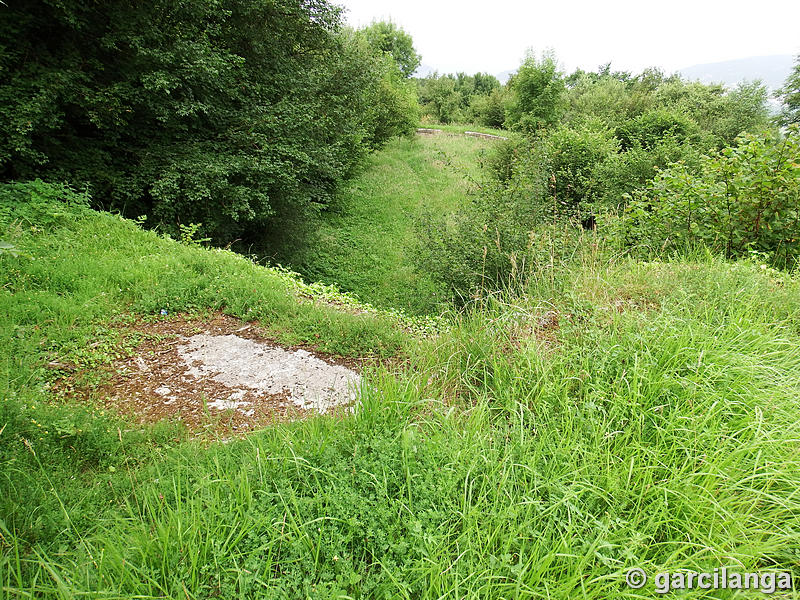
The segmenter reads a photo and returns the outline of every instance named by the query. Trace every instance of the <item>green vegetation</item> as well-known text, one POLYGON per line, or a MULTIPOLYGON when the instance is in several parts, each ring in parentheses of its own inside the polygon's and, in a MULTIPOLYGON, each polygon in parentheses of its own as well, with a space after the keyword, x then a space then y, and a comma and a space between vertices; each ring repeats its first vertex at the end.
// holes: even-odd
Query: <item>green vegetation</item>
POLYGON ((439 75, 434 73, 417 81, 420 102, 425 115, 443 124, 462 121, 479 123, 491 127, 502 127, 504 120, 504 97, 499 81, 493 76, 482 72, 471 76, 463 73, 439 75))
POLYGON ((746 136, 736 145, 710 157, 702 157, 699 174, 695 174, 684 164, 677 164, 659 173, 648 186, 638 191, 620 223, 612 221, 612 225, 626 231, 625 243, 666 252, 699 246, 723 253, 727 257, 741 257, 751 253, 763 256, 772 264, 790 268, 796 265, 800 252, 798 233, 800 229, 800 136, 796 124, 786 136, 746 136))
POLYGON ((426 121, 424 117, 420 127, 438 129, 448 133, 463 134, 468 131, 483 133, 505 137, 512 135, 509 131, 500 128, 487 126, 473 123, 453 123, 445 124, 426 121))
POLYGON ((612 72, 607 64, 594 73, 579 71, 567 76, 560 72, 555 57, 547 54, 540 59, 530 55, 505 87, 505 126, 520 133, 499 144, 487 161, 491 174, 476 196, 447 215, 422 215, 418 229, 422 248, 415 256, 417 270, 430 274, 458 304, 496 289, 525 289, 527 279, 538 269, 551 267, 544 255, 568 256, 580 229, 597 230, 600 236, 614 240, 621 252, 645 247, 656 254, 691 252, 698 244, 732 258, 759 252, 774 266, 791 267, 795 260, 797 196, 796 129, 781 130, 768 118, 766 89, 758 82, 741 84, 734 89, 685 81, 650 68, 639 74, 612 72), (631 197, 648 197, 629 209, 631 197))
POLYGON ((506 125, 510 128, 516 128, 525 131, 535 131, 540 128, 554 125, 559 121, 566 106, 565 83, 559 72, 555 55, 544 55, 541 60, 529 55, 509 82, 510 99, 506 107, 506 125))
POLYGON ((372 48, 381 53, 389 54, 396 63, 401 74, 405 77, 410 77, 419 66, 421 57, 414 48, 411 36, 392 22, 375 22, 359 31, 364 37, 372 48))
POLYGON ((382 307, 396 307, 413 314, 429 314, 438 312, 449 297, 449 291, 423 270, 416 269, 413 257, 418 244, 415 229, 416 220, 423 214, 446 214, 464 204, 484 175, 479 166, 494 142, 460 135, 439 134, 415 139, 396 139, 372 156, 367 170, 349 183, 319 218, 305 222, 310 230, 298 235, 289 232, 282 252, 277 253, 276 259, 300 272, 307 280, 332 282, 366 302, 382 307), (300 238, 309 242, 293 248, 289 246, 291 240, 300 238))
POLYGON ((800 54, 795 61, 795 65, 792 72, 787 79, 784 85, 778 93, 778 97, 782 100, 783 108, 781 115, 781 122, 786 125, 793 123, 800 123, 800 54))
MULTIPOLYGON (((759 81, 729 89, 682 80, 656 70, 561 73, 555 55, 529 56, 505 86, 486 73, 410 77, 421 61, 409 33, 388 22, 353 31, 341 25, 341 10, 323 0, 235 0, 222 4, 163 0, 143 5, 47 0, 0 4, 0 134, 0 598, 306 598, 315 600, 485 598, 643 598, 624 582, 627 568, 663 571, 798 571, 800 540, 800 281, 797 269, 800 208, 800 134, 796 122, 796 71, 781 90, 784 112, 770 120, 759 81), (258 324, 280 344, 303 346, 362 365, 362 386, 352 411, 282 422, 240 437, 192 436, 178 420, 142 426, 106 408, 108 369, 152 338, 133 325, 218 312, 258 324), (92 393, 79 401, 63 386, 66 373, 92 393), (444 130, 434 136, 411 136, 420 121, 444 130), (467 130, 493 133, 507 140, 467 137, 467 130)), ((696 597, 735 598, 734 590, 708 590, 696 597)))
POLYGON ((42 345, 68 343, 77 347, 89 344, 94 320, 132 313, 149 315, 167 312, 221 310, 244 319, 262 321, 283 344, 312 343, 327 351, 343 355, 394 355, 404 347, 404 335, 394 329, 392 320, 376 316, 356 317, 344 311, 301 302, 298 295, 322 296, 338 302, 346 299, 298 282, 285 272, 263 268, 226 249, 208 250, 192 245, 182 245, 151 232, 143 232, 136 224, 113 215, 90 211, 86 194, 78 194, 65 187, 36 182, 4 186, 0 195, 0 222, 3 228, 2 239, 18 250, 19 256, 3 253, 3 311, 7 320, 3 344, 10 352, 7 367, 24 372, 37 360, 42 345), (55 333, 44 331, 40 320, 52 320, 55 333))
MULTIPOLYGON (((52 202, 69 194, 42 189, 4 224, 3 235, 29 256, 3 256, 2 328, 7 359, 3 362, 0 448, 1 590, 5 597, 277 597, 352 598, 529 597, 636 597, 623 582, 624 569, 637 564, 650 572, 681 569, 710 570, 724 563, 744 570, 789 569, 796 563, 799 467, 795 446, 800 388, 800 285, 795 278, 754 264, 691 260, 680 263, 608 261, 594 239, 578 240, 574 257, 529 284, 527 295, 492 299, 474 305, 437 338, 408 345, 411 368, 401 373, 373 372, 353 418, 321 417, 274 427, 226 444, 183 442, 174 427, 138 428, 88 407, 53 401, 48 396, 43 362, 87 347, 86 338, 111 340, 103 327, 126 297, 129 310, 192 309, 226 300, 235 314, 256 314, 294 340, 322 333, 329 347, 349 352, 397 348, 403 337, 384 326, 381 318, 356 317, 305 304, 286 294, 280 276, 226 252, 181 246, 118 218, 52 202)), ((95 361, 120 347, 94 346, 95 361)))

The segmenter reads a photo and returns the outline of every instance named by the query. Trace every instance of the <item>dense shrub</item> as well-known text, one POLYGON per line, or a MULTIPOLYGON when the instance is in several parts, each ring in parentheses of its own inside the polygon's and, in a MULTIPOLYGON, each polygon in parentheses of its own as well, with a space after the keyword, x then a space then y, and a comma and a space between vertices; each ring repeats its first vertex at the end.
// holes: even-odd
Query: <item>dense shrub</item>
POLYGON ((632 119, 627 120, 617 128, 615 133, 621 144, 622 149, 626 150, 638 144, 644 148, 649 149, 660 143, 668 136, 679 142, 687 141, 690 137, 699 135, 699 127, 687 116, 679 112, 660 108, 643 113, 632 119))
POLYGON ((575 237, 580 235, 580 224, 568 218, 551 188, 551 168, 544 143, 531 144, 529 140, 513 139, 499 145, 493 168, 509 168, 504 179, 497 177, 482 183, 480 190, 468 199, 460 210, 448 215, 425 215, 417 221, 418 247, 414 258, 417 268, 429 274, 451 291, 455 303, 463 303, 498 289, 519 288, 524 285, 530 275, 546 268, 552 268, 553 263, 573 250, 575 237))
POLYGON ((570 76, 572 81, 567 94, 568 109, 563 120, 570 124, 579 123, 585 119, 599 118, 613 129, 625 121, 633 118, 652 108, 656 104, 652 94, 637 88, 629 81, 607 75, 601 76, 596 73, 581 73, 570 76))
POLYGON ((444 124, 457 121, 465 121, 476 122, 495 127, 502 126, 505 116, 500 83, 494 76, 481 72, 471 75, 460 72, 454 75, 433 73, 417 81, 419 100, 425 114, 434 120, 444 124))
POLYGON ((499 128, 503 127, 505 120, 505 96, 502 90, 498 88, 493 90, 487 95, 473 95, 470 102, 470 116, 472 120, 480 124, 488 127, 499 128))
POLYGON ((425 114, 440 123, 447 124, 461 119, 461 96, 456 90, 456 80, 451 76, 439 76, 435 73, 425 78, 418 80, 418 91, 419 101, 425 114))
POLYGON ((596 167, 595 179, 601 183, 602 192, 596 202, 599 211, 615 211, 624 207, 630 194, 635 190, 647 184, 659 171, 676 162, 683 162, 686 168, 693 172, 698 169, 701 151, 688 142, 680 142, 675 137, 668 135, 647 148, 636 142, 624 152, 610 156, 596 167))
POLYGON ((658 86, 655 92, 655 98, 658 105, 687 114, 708 137, 709 147, 714 146, 719 149, 734 143, 737 136, 744 132, 755 133, 762 131, 769 126, 769 114, 766 102, 768 95, 767 89, 759 82, 742 83, 730 91, 721 85, 709 85, 698 82, 687 83, 680 80, 670 80, 658 86))
POLYGON ((410 35, 391 21, 377 21, 359 30, 359 34, 363 36, 371 47, 381 54, 388 54, 397 65, 399 71, 403 77, 410 77, 419 66, 422 58, 416 51, 413 45, 413 41, 410 35))
POLYGON ((516 127, 532 135, 529 142, 506 147, 490 162, 500 181, 508 181, 523 154, 533 152, 543 160, 549 173, 550 203, 563 216, 581 219, 586 226, 594 225, 596 212, 624 208, 629 194, 648 183, 658 171, 682 160, 688 172, 697 172, 701 155, 723 148, 740 133, 761 131, 768 126, 765 89, 759 83, 743 84, 730 91, 720 86, 685 82, 677 76, 668 76, 656 69, 648 69, 637 75, 626 72, 612 72, 607 64, 595 73, 577 71, 562 81, 566 86, 562 105, 557 100, 561 94, 554 93, 561 81, 551 57, 538 62, 530 58, 520 74, 511 80, 512 92, 507 111, 508 121, 516 120, 516 127), (520 103, 520 82, 527 78, 532 81, 528 96, 548 100, 555 116, 565 106, 566 110, 556 127, 536 115, 542 105, 532 101, 523 109, 520 103), (554 86, 537 97, 536 90, 545 90, 547 80, 554 86), (531 128, 523 124, 526 119, 536 124, 531 128))
POLYGON ((609 130, 585 127, 578 129, 560 127, 542 138, 548 172, 549 194, 553 201, 553 205, 559 216, 565 216, 585 220, 591 217, 593 205, 604 196, 605 182, 598 176, 601 166, 618 153, 618 143, 609 130))
POLYGON ((399 135, 406 136, 412 135, 416 131, 420 118, 420 111, 415 86, 404 78, 393 62, 385 59, 382 70, 379 76, 378 84, 374 94, 374 101, 368 108, 365 121, 370 132, 369 143, 372 148, 380 148, 391 138, 399 135))
POLYGON ((682 162, 658 173, 649 185, 636 193, 622 220, 617 223, 619 233, 628 245, 643 245, 653 249, 679 251, 697 246, 703 246, 732 258, 744 256, 751 252, 767 255, 775 265, 786 266, 795 264, 800 254, 800 135, 796 126, 784 137, 768 134, 743 136, 737 145, 701 159, 699 172, 695 173, 682 162))
POLYGON ((518 161, 527 154, 530 146, 530 139, 520 136, 513 136, 506 140, 497 142, 486 156, 486 165, 491 176, 502 184, 507 184, 514 175, 518 161))
POLYGON ((516 276, 523 274, 528 248, 528 234, 536 224, 543 220, 541 203, 529 202, 525 195, 496 188, 490 191, 485 190, 481 196, 474 198, 459 211, 446 216, 427 214, 418 219, 416 226, 420 242, 414 257, 417 268, 429 274, 448 289, 454 302, 461 304, 489 290, 500 289, 510 284, 516 276))
POLYGON ((668 76, 656 69, 648 69, 637 75, 626 72, 611 72, 607 65, 596 73, 575 72, 567 78, 567 99, 568 107, 564 120, 573 126, 587 119, 599 118, 617 132, 625 147, 630 143, 624 137, 651 134, 651 141, 662 133, 670 133, 678 137, 691 136, 693 143, 706 149, 719 148, 732 144, 741 132, 761 132, 769 126, 766 88, 759 82, 743 83, 731 90, 721 85, 685 81, 676 75, 668 76))
POLYGON ((8 229, 15 222, 39 231, 49 231, 67 222, 72 221, 89 212, 90 197, 86 191, 77 191, 64 184, 46 183, 38 179, 31 181, 0 184, 0 228, 8 229))

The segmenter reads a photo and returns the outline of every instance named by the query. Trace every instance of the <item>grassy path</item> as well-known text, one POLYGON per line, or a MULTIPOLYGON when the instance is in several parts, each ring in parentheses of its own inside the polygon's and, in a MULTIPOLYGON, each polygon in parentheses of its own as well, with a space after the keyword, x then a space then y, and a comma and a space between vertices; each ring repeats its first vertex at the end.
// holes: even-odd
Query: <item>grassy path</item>
POLYGON ((440 134, 392 141, 386 148, 374 155, 365 171, 348 185, 321 218, 309 244, 288 258, 291 266, 302 273, 308 280, 335 283, 365 301, 381 307, 397 307, 416 314, 434 311, 444 293, 428 275, 414 271, 412 255, 416 241, 414 229, 415 219, 426 211, 439 212, 450 211, 463 202, 481 175, 481 164, 486 153, 496 141, 440 134))

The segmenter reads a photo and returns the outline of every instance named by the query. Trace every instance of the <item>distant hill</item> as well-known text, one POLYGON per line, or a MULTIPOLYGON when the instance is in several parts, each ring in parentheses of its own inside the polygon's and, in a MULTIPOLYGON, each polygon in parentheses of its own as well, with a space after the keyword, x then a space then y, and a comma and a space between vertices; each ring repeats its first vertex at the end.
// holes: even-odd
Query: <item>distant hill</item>
POLYGON ((422 63, 413 74, 412 76, 416 78, 424 78, 433 73, 437 71, 429 65, 422 63))
POLYGON ((722 62, 694 65, 677 71, 685 78, 691 80, 699 80, 704 83, 722 83, 728 86, 733 87, 741 81, 759 79, 772 90, 780 88, 791 71, 794 59, 792 55, 774 55, 770 56, 750 57, 722 62))

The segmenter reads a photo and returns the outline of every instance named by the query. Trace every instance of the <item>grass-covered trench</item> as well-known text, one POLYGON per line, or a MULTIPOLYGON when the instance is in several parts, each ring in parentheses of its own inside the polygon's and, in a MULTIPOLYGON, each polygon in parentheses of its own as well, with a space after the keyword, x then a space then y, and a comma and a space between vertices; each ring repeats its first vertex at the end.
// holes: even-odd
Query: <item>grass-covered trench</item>
MULTIPOLYGON (((2 203, 0 280, 0 598, 616 598, 653 597, 652 590, 632 591, 624 583, 625 569, 639 565, 648 572, 735 567, 743 571, 777 569, 800 575, 800 284, 795 277, 747 262, 729 264, 710 258, 671 263, 602 258, 590 243, 580 245, 572 262, 534 279, 525 294, 495 297, 450 318, 450 326, 419 332, 392 312, 345 310, 334 303, 302 300, 313 292, 292 278, 227 252, 191 247, 142 230, 135 223, 73 205, 35 186, 2 203), (178 425, 136 426, 96 407, 55 400, 48 387, 55 376, 47 362, 68 359, 84 366, 101 365, 134 345, 120 326, 135 315, 158 319, 162 308, 171 312, 217 310, 259 321, 284 343, 307 343, 342 356, 395 357, 368 370, 359 405, 351 416, 321 417, 271 427, 237 440, 188 439, 178 425)), ((733 598, 731 591, 717 590, 706 597, 733 598)))
POLYGON ((334 283, 364 301, 382 307, 398 308, 413 314, 425 314, 438 311, 449 296, 448 291, 429 274, 415 267, 414 255, 419 243, 414 225, 422 214, 447 214, 468 201, 469 194, 474 193, 484 175, 482 168, 495 141, 463 136, 464 128, 450 127, 441 134, 392 139, 385 148, 371 156, 367 167, 340 191, 328 209, 315 218, 303 223, 303 234, 288 235, 277 258, 301 273, 307 280, 334 283), (305 241, 300 245, 292 245, 291 241, 299 237, 305 241))

